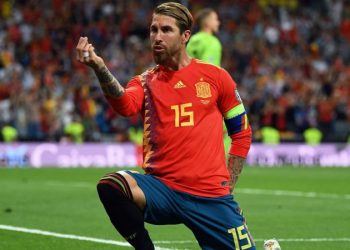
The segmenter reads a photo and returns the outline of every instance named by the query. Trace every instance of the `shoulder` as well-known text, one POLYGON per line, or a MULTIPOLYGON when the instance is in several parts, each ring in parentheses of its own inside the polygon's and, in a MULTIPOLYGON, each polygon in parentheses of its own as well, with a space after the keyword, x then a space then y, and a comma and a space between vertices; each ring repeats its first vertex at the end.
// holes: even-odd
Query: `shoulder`
POLYGON ((149 68, 142 73, 133 77, 132 79, 136 80, 137 81, 142 85, 144 85, 145 82, 147 77, 153 76, 157 71, 158 73, 159 67, 157 64, 156 66, 152 67, 149 68))
POLYGON ((211 79, 213 79, 216 84, 220 85, 228 83, 230 84, 233 80, 229 73, 223 68, 219 66, 209 63, 203 61, 198 59, 193 59, 194 61, 194 66, 196 71, 210 78, 211 79))
POLYGON ((193 43, 197 44, 199 43, 201 44, 205 44, 209 35, 210 34, 208 34, 204 32, 198 32, 194 34, 190 37, 189 44, 195 44, 193 43))
POLYGON ((215 73, 217 74, 221 74, 222 72, 226 72, 226 70, 219 66, 203 61, 199 59, 194 58, 195 63, 196 67, 200 68, 209 72, 215 73))
POLYGON ((199 32, 196 33, 191 36, 191 39, 200 39, 207 36, 208 34, 204 32, 199 31, 199 32))
POLYGON ((154 74, 159 71, 159 65, 154 65, 156 66, 151 67, 146 70, 141 74, 139 75, 142 76, 150 75, 154 74))

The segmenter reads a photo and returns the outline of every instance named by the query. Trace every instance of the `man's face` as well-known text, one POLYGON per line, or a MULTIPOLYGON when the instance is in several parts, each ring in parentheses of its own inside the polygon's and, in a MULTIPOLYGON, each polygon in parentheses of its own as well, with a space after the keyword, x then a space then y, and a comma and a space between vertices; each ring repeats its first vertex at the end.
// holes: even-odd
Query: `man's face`
POLYGON ((208 26, 213 33, 217 33, 219 30, 220 22, 218 16, 216 12, 211 12, 207 17, 205 21, 207 26, 208 26))
POLYGON ((161 15, 154 14, 150 28, 150 38, 152 49, 154 59, 156 63, 162 65, 181 52, 189 38, 189 31, 186 31, 182 34, 180 34, 180 30, 176 23, 176 20, 172 17, 161 15))

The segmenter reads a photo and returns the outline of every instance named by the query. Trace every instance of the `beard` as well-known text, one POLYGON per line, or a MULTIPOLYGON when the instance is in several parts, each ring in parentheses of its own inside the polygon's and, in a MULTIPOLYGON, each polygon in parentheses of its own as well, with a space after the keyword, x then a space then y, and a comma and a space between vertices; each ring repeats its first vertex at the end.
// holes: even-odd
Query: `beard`
POLYGON ((162 65, 166 64, 166 63, 169 59, 170 56, 166 52, 162 53, 153 52, 153 57, 156 64, 162 65))
POLYGON ((166 66, 172 61, 174 57, 179 54, 181 50, 179 46, 173 46, 169 47, 164 47, 166 48, 162 51, 158 52, 154 50, 153 51, 153 56, 155 63, 161 65, 166 66))

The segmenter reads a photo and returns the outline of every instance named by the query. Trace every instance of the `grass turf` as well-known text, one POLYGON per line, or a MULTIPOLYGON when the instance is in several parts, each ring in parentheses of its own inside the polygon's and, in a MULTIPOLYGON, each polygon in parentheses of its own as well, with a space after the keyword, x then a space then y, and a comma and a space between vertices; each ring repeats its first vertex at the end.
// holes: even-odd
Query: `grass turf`
MULTIPOLYGON (((243 209, 252 235, 257 239, 257 249, 262 249, 262 239, 279 238, 283 250, 303 250, 316 249, 320 250, 339 249, 350 249, 350 168, 262 168, 246 167, 243 172, 236 189, 235 196, 243 209), (314 241, 294 241, 297 239, 319 239, 314 241), (338 238, 344 238, 337 242, 338 238)), ((12 169, 0 168, 0 225, 10 225, 20 227, 37 229, 59 233, 122 241, 124 240, 115 232, 104 211, 98 199, 94 183, 105 173, 114 169, 58 169, 54 168, 34 169, 30 168, 18 169, 12 169)), ((127 247, 83 241, 10 231, 0 229, 0 249, 13 250, 24 249, 33 250, 48 249, 52 250, 71 249, 82 249, 86 250, 131 249, 127 247)), ((156 241, 168 241, 172 243, 157 243, 162 247, 182 249, 199 249, 194 238, 189 230, 182 225, 170 226, 159 226, 147 225, 152 238, 156 241)))

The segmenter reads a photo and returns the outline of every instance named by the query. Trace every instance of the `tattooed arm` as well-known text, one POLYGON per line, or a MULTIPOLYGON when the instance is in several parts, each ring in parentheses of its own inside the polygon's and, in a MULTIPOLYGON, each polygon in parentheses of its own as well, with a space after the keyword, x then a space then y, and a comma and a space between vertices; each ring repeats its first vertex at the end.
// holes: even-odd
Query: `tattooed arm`
POLYGON ((243 165, 245 161, 245 158, 242 157, 229 154, 228 163, 229 180, 230 190, 231 194, 236 184, 240 174, 243 168, 243 165))
POLYGON ((123 95, 124 91, 125 91, 123 87, 119 82, 112 74, 104 64, 101 68, 97 68, 99 67, 94 68, 95 73, 100 83, 100 85, 105 95, 111 97, 119 97, 123 95))
POLYGON ((102 58, 96 55, 93 45, 89 43, 87 37, 80 37, 78 44, 76 48, 77 52, 77 60, 82 63, 90 67, 94 70, 97 77, 100 83, 102 89, 105 95, 109 97, 118 97, 122 96, 125 91, 123 87, 108 69, 104 62, 102 58))
POLYGON ((108 69, 104 62, 104 60, 95 53, 94 48, 88 41, 88 37, 80 37, 78 44, 76 48, 77 56, 77 61, 90 67, 93 69, 98 79, 103 92, 108 102, 113 108, 117 113, 123 116, 131 116, 135 115, 141 111, 143 106, 144 98, 144 92, 143 88, 140 83, 138 78, 136 77, 129 81, 128 87, 124 88, 108 69))

